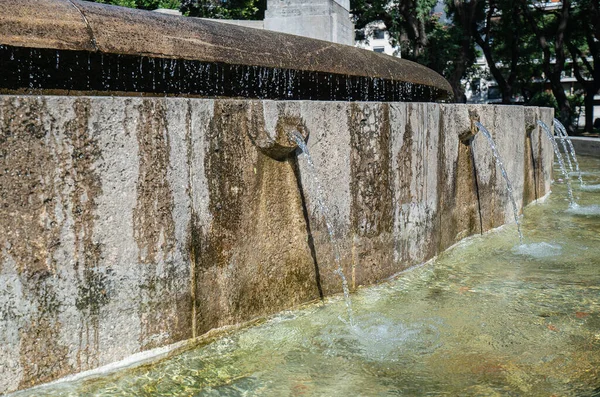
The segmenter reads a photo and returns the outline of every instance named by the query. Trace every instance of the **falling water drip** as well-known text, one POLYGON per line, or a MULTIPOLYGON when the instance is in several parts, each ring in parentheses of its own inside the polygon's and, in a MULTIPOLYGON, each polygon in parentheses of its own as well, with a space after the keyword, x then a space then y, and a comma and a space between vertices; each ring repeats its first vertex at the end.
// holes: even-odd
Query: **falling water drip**
POLYGON ((88 53, 87 62, 87 73, 86 77, 87 81, 86 86, 87 89, 90 89, 91 85, 91 75, 92 65, 91 58, 91 54, 88 53))
MULTIPOLYGON (((554 126, 558 128, 559 133, 564 137, 562 139, 563 143, 566 141, 569 147, 570 153, 573 160, 575 164, 576 170, 578 174, 578 178, 581 186, 585 185, 582 178, 582 173, 580 169, 576 154, 575 149, 571 140, 564 126, 558 119, 554 118, 554 126)), ((566 153, 566 148, 565 151, 566 153)))
POLYGON ((350 294, 347 280, 343 272, 338 244, 335 237, 335 234, 328 208, 324 203, 323 198, 324 196, 321 184, 317 176, 315 167, 304 139, 298 131, 295 131, 290 134, 291 139, 296 143, 305 156, 314 182, 317 189, 317 193, 316 197, 318 207, 324 219, 329 237, 334 253, 336 268, 334 272, 336 274, 341 278, 344 296, 350 325, 354 327, 354 319, 350 294))
POLYGON ((546 135, 551 142, 561 170, 565 178, 570 206, 573 208, 578 206, 575 202, 571 185, 569 175, 566 169, 562 156, 560 152, 554 136, 546 124, 540 120, 536 121, 542 128, 545 131, 546 135))
POLYGON ((496 147, 495 143, 488 130, 479 122, 475 122, 475 126, 481 131, 486 138, 490 146, 497 165, 500 168, 502 176, 504 177, 509 195, 512 205, 514 219, 517 226, 519 238, 521 245, 523 242, 523 236, 520 225, 518 213, 518 208, 515 199, 514 200, 513 188, 503 164, 498 151, 496 147))

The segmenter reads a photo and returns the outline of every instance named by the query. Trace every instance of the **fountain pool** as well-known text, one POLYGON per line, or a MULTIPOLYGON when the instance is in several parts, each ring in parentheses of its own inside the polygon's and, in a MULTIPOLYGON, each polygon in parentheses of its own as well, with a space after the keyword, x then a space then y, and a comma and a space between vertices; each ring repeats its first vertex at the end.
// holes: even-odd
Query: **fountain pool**
MULTIPOLYGON (((227 334, 208 343, 164 360, 96 378, 59 383, 14 394, 20 396, 218 396, 283 396, 318 395, 322 396, 463 395, 593 396, 600 394, 600 216, 569 213, 564 184, 556 182, 545 202, 526 207, 522 225, 526 246, 519 246, 514 224, 463 241, 433 260, 382 284, 358 290, 353 296, 356 325, 352 327, 341 321, 346 309, 342 295, 327 298, 324 302, 280 313, 258 325, 227 334)), ((585 181, 590 184, 600 184, 600 160, 580 157, 585 181)), ((598 203, 600 193, 574 189, 581 207, 598 203)))

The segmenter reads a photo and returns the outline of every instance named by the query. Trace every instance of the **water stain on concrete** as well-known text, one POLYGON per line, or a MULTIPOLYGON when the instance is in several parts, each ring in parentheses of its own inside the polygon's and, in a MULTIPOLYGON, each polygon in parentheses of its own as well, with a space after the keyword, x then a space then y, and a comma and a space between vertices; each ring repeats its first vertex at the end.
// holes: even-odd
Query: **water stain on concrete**
POLYGON ((291 160, 280 162, 259 153, 256 164, 257 176, 252 191, 257 193, 249 200, 248 207, 250 216, 245 220, 246 240, 239 251, 231 259, 239 268, 234 277, 239 288, 230 288, 229 300, 237 321, 263 315, 273 310, 284 307, 286 301, 295 305, 318 297, 318 288, 315 282, 315 271, 306 236, 306 227, 299 194, 291 160))
MULTIPOLYGON (((417 163, 413 156, 413 150, 416 132, 412 125, 409 108, 406 104, 404 118, 402 125, 402 144, 396 154, 396 169, 394 169, 396 202, 394 203, 395 209, 398 213, 398 218, 396 221, 400 223, 400 234, 406 227, 407 208, 409 208, 414 200, 411 188, 415 171, 413 163, 417 163)), ((409 243, 407 238, 397 238, 401 236, 396 236, 395 246, 394 249, 396 253, 396 263, 401 264, 410 263, 410 252, 409 243)))
MULTIPOLYGON (((413 179, 413 151, 414 141, 413 137, 415 132, 411 123, 410 114, 406 114, 406 121, 401 149, 397 155, 397 161, 398 167, 397 171, 399 184, 396 189, 399 194, 399 200, 398 205, 405 203, 409 203, 412 201, 411 182, 413 179)), ((407 108, 407 113, 409 112, 408 107, 407 108)))
POLYGON ((350 115, 350 131, 352 151, 351 156, 351 189, 353 202, 351 212, 353 232, 362 237, 373 237, 385 233, 391 233, 393 229, 393 194, 391 169, 390 144, 389 105, 384 104, 360 107, 354 103, 350 115))
POLYGON ((223 290, 222 273, 229 264, 237 239, 237 232, 241 229, 246 185, 244 176, 252 172, 251 164, 246 164, 249 147, 247 141, 246 106, 240 102, 225 102, 215 101, 214 112, 205 137, 206 144, 204 162, 210 200, 209 209, 213 221, 203 230, 193 230, 193 233, 202 234, 201 239, 193 237, 194 249, 197 256, 196 270, 197 288, 196 309, 197 333, 203 333, 227 320, 230 315, 227 311, 227 304, 223 298, 223 290))
POLYGON ((176 296, 179 292, 176 285, 178 275, 173 256, 175 248, 175 224, 173 218, 174 203, 172 190, 167 176, 170 152, 169 135, 166 124, 166 115, 165 102, 161 101, 144 99, 139 106, 137 137, 139 148, 139 171, 137 185, 137 202, 133 215, 134 237, 138 247, 138 260, 143 281, 139 287, 141 296, 138 312, 141 325, 140 340, 141 350, 146 350, 178 340, 179 333, 187 334, 189 330, 180 329, 176 296))
POLYGON ((2 246, 7 248, 7 253, 16 260, 18 271, 25 275, 32 275, 40 271, 50 271, 54 268, 51 252, 54 243, 59 234, 58 227, 51 219, 54 209, 54 177, 55 159, 46 142, 48 132, 42 119, 45 108, 45 102, 29 99, 13 99, 5 102, 3 118, 2 132, 0 136, 0 160, 2 164, 0 184, 2 188, 0 195, 2 205, 1 210, 2 246))
POLYGON ((105 272, 98 269, 102 256, 102 245, 94 239, 94 228, 97 218, 96 211, 97 207, 96 200, 102 193, 101 179, 95 167, 102 155, 93 126, 89 126, 91 107, 90 99, 79 98, 73 102, 74 118, 66 121, 62 129, 64 133, 63 145, 69 149, 63 162, 70 165, 65 170, 66 176, 73 184, 67 199, 72 213, 72 232, 74 237, 73 268, 77 281, 77 295, 75 299, 75 305, 81 316, 81 323, 79 327, 79 345, 76 357, 78 370, 85 370, 98 366, 99 344, 99 319, 101 308, 110 302, 108 278, 105 272))
MULTIPOLYGON (((115 99, 0 97, 0 275, 4 284, 0 321, 8 348, 0 349, 2 365, 12 371, 0 386, 5 391, 28 387, 114 360, 121 347, 117 342, 129 338, 128 353, 168 344, 222 326, 273 313, 319 297, 314 255, 328 274, 330 243, 320 214, 309 214, 314 223, 307 225, 297 176, 305 170, 288 157, 277 160, 264 155, 249 139, 248 128, 265 128, 263 103, 225 100, 189 101, 187 113, 181 99, 115 99), (117 193, 123 180, 137 188, 127 194, 126 218, 119 222, 136 240, 131 244, 116 245, 109 218, 121 213, 117 193), (315 248, 312 254, 307 235, 315 232, 315 248), (116 317, 122 329, 108 329, 116 317), (132 141, 119 136, 135 131, 132 141), (175 173, 174 164, 190 168, 175 173), (132 300, 117 304, 116 295, 132 300), (137 155, 122 163, 129 152, 137 155)), ((462 122, 460 117, 451 123, 444 119, 449 105, 421 104, 337 104, 328 117, 337 121, 312 134, 329 134, 327 150, 343 145, 343 151, 329 153, 313 141, 319 172, 332 174, 325 185, 344 206, 334 224, 342 249, 344 271, 353 270, 354 285, 375 281, 426 259, 462 238, 479 231, 471 151, 453 135, 462 122)), ((297 103, 279 105, 281 112, 268 123, 285 127, 298 124, 319 128, 324 119, 303 112, 297 103)), ((496 181, 489 156, 480 159, 487 169, 485 179, 490 196, 482 195, 502 218, 508 212, 503 180, 496 181)), ((550 149, 539 129, 532 142, 536 154, 547 156, 540 160, 540 194, 550 178, 552 161, 550 149)), ((339 291, 339 278, 323 276, 323 294, 339 291)), ((315 204, 315 190, 304 190, 308 204, 315 204)), ((311 105, 310 109, 325 109, 328 105, 311 105)))
MULTIPOLYGON (((481 233, 477 185, 471 145, 458 139, 449 139, 446 143, 442 143, 439 152, 438 161, 442 164, 447 161, 448 152, 455 152, 450 148, 446 149, 446 145, 456 145, 456 157, 452 159, 452 168, 440 167, 439 174, 439 180, 440 192, 438 205, 439 217, 439 240, 438 253, 464 238, 475 233, 481 233)), ((453 124, 457 121, 451 119, 455 114, 450 112, 450 117, 446 118, 440 114, 440 142, 444 142, 443 137, 445 131, 453 131, 459 128, 453 124)), ((465 130, 464 135, 469 133, 465 130)))
MULTIPOLYGON (((0 246, 16 265, 25 298, 34 307, 34 311, 21 318, 22 325, 19 330, 20 342, 20 363, 22 370, 19 389, 57 378, 73 371, 68 362, 68 348, 59 342, 60 326, 58 315, 62 307, 55 290, 55 279, 56 265, 53 258, 60 232, 60 226, 54 217, 55 204, 55 170, 60 166, 47 143, 50 134, 43 118, 48 113, 45 101, 34 98, 12 98, 4 100, 0 141, 0 246)), ((5 258, 0 258, 1 264, 5 258)))
POLYGON ((211 224, 201 232, 202 238, 195 248, 200 254, 197 269, 196 309, 198 334, 219 325, 242 321, 284 308, 287 302, 294 304, 318 297, 318 289, 315 282, 314 265, 306 238, 306 227, 293 166, 289 159, 277 160, 270 158, 253 145, 247 133, 250 124, 255 128, 264 128, 264 122, 260 122, 263 113, 260 106, 253 106, 251 110, 242 102, 216 101, 212 121, 208 127, 205 166, 210 198, 211 224))
POLYGON ((349 118, 351 153, 351 178, 350 188, 352 201, 350 214, 353 239, 352 243, 353 263, 351 277, 353 286, 375 282, 383 274, 393 274, 392 264, 389 258, 393 250, 394 195, 391 150, 389 108, 389 104, 364 105, 352 104, 349 110, 349 118))
POLYGON ((539 198, 537 178, 538 178, 538 165, 534 157, 532 135, 535 128, 534 126, 526 126, 526 130, 524 148, 524 177, 523 200, 524 204, 530 202, 539 198))

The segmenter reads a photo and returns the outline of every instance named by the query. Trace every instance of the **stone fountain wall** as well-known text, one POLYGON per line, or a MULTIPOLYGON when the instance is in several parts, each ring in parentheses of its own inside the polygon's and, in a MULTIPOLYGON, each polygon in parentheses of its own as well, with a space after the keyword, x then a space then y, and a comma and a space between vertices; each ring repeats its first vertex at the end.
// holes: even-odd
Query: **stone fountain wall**
POLYGON ((469 147, 458 138, 471 130, 471 117, 477 117, 494 135, 512 181, 519 207, 549 192, 553 158, 552 149, 535 123, 538 118, 551 125, 552 110, 509 106, 477 106, 416 103, 283 102, 269 101, 106 97, 1 96, 0 103, 0 393, 14 391, 121 360, 133 354, 198 336, 216 327, 239 323, 340 291, 342 286, 334 273, 333 252, 317 203, 317 186, 310 176, 305 156, 274 160, 255 147, 256 135, 271 136, 284 126, 296 127, 309 135, 308 141, 341 248, 341 261, 352 287, 373 283, 431 258, 463 238, 513 221, 505 184, 482 135, 477 135, 469 147), (476 162, 480 202, 477 198, 471 150, 476 162))

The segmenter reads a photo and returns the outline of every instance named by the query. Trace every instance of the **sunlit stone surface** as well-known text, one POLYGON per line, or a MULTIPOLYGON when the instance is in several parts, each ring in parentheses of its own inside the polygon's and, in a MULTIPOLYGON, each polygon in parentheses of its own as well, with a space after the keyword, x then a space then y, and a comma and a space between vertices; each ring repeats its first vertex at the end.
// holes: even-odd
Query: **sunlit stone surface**
POLYGON ((325 296, 341 291, 339 279, 333 272, 333 251, 315 199, 315 185, 307 178, 305 158, 293 155, 276 161, 254 145, 253 136, 271 137, 291 120, 302 126, 323 190, 323 200, 333 216, 333 229, 340 245, 341 263, 351 288, 376 282, 435 256, 463 238, 514 221, 505 185, 482 136, 477 135, 469 147, 458 140, 464 129, 470 129, 472 113, 490 130, 505 161, 519 207, 549 192, 553 151, 534 120, 552 121, 552 110, 506 106, 473 106, 424 103, 374 103, 226 100, 122 97, 1 96, 0 101, 0 369, 0 391, 13 391, 111 363, 139 352, 189 339, 216 327, 239 323, 318 298, 320 285, 325 296), (471 149, 477 166, 480 203, 476 195, 471 149))

